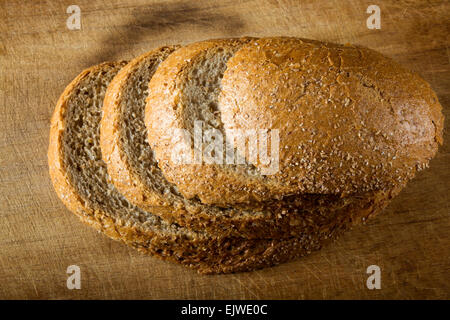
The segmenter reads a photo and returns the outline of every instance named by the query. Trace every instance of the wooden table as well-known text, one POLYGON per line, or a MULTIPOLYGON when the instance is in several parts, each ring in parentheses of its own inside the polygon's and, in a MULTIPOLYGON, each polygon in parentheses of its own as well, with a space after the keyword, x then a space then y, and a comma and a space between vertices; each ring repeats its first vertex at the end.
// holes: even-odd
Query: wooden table
POLYGON ((368 30, 366 9, 374 1, 227 1, 105 1, 81 0, 58 3, 51 1, 14 1, 1 1, 0 11, 0 298, 54 299, 109 298, 167 299, 188 298, 306 299, 373 298, 450 298, 450 140, 449 129, 445 133, 446 141, 428 170, 421 172, 380 217, 348 233, 337 242, 301 260, 254 272, 228 275, 203 276, 182 267, 142 255, 122 244, 111 240, 80 223, 57 198, 49 179, 46 154, 48 142, 50 116, 61 91, 82 69, 105 60, 128 59, 159 45, 190 42, 214 37, 287 35, 362 45, 375 49, 421 74, 436 91, 446 116, 446 128, 450 128, 450 103, 449 22, 450 2, 443 1, 376 1, 381 9, 381 30, 368 30), (67 267, 73 264, 80 266, 82 274, 82 290, 66 289, 67 267), (366 267, 377 264, 381 269, 381 290, 369 290, 366 286, 366 267), (75 3, 81 8, 81 30, 70 30, 66 27, 67 7, 75 3))

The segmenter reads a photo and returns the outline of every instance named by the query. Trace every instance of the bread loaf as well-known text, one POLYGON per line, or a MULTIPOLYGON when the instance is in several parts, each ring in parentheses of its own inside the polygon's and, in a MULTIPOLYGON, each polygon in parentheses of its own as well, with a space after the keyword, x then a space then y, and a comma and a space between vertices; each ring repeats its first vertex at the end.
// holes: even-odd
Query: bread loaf
POLYGON ((203 273, 223 273, 251 270, 284 262, 307 254, 339 236, 342 232, 380 212, 417 172, 427 166, 442 141, 443 119, 441 107, 429 85, 418 76, 372 50, 302 39, 277 37, 210 40, 184 46, 166 46, 151 51, 129 62, 104 63, 85 70, 69 84, 59 99, 52 118, 48 156, 50 174, 57 194, 70 210, 98 230, 143 252, 193 268, 203 273), (262 131, 268 139, 239 143, 239 138, 262 131), (255 157, 251 150, 264 145, 270 150, 270 158, 255 157), (223 139, 223 149, 212 149, 205 142, 219 142, 223 139), (209 160, 226 159, 229 154, 236 156, 232 163, 209 160), (197 133, 199 122, 202 130, 199 144, 197 133), (181 146, 183 151, 181 161, 176 152, 181 146))

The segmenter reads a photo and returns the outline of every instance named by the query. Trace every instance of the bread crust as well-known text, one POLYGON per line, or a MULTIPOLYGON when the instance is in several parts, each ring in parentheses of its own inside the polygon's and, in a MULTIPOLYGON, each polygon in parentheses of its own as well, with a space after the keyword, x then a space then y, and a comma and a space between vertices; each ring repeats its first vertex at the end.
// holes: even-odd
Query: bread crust
POLYGON ((426 82, 417 75, 408 71, 393 61, 372 50, 360 47, 331 45, 302 39, 288 38, 267 38, 255 40, 243 46, 228 62, 222 82, 222 89, 219 103, 223 122, 227 129, 248 130, 258 125, 264 128, 278 129, 280 133, 280 171, 268 177, 274 192, 283 192, 288 185, 291 192, 330 194, 348 194, 364 191, 389 189, 414 177, 416 170, 425 167, 437 151, 438 141, 442 141, 442 122, 441 107, 434 93, 426 82))
POLYGON ((404 184, 414 176, 417 170, 425 168, 442 141, 443 118, 440 105, 429 85, 418 76, 406 70, 387 58, 369 49, 321 42, 304 39, 277 37, 279 38, 253 39, 242 46, 228 62, 222 82, 222 90, 219 106, 224 126, 229 129, 249 129, 261 127, 280 130, 280 171, 272 176, 253 176, 240 172, 231 172, 215 165, 176 165, 170 159, 171 152, 175 147, 169 132, 185 126, 180 104, 184 72, 201 52, 219 44, 211 42, 194 44, 181 49, 163 62, 150 82, 151 94, 148 99, 145 120, 149 134, 149 141, 154 150, 160 166, 168 180, 176 185, 186 198, 198 197, 203 203, 224 206, 278 199, 291 194, 337 194, 342 196, 371 191, 387 191, 404 184), (305 119, 301 126, 291 119, 305 119), (314 110, 315 103, 322 105, 314 110), (340 108, 336 113, 331 107, 340 108), (301 77, 297 69, 303 69, 301 77))

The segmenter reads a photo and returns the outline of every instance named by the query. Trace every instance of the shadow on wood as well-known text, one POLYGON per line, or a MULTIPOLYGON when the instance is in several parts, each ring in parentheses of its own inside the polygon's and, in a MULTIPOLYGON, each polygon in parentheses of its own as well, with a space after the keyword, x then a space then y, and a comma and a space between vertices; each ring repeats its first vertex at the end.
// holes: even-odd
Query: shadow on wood
MULTIPOLYGON (((236 13, 225 13, 218 10, 209 10, 196 5, 196 3, 174 2, 176 3, 161 3, 135 8, 131 11, 129 23, 122 27, 121 37, 125 38, 130 45, 138 44, 141 41, 150 33, 163 33, 170 32, 179 33, 188 30, 196 30, 197 33, 203 30, 207 32, 217 31, 221 34, 220 37, 233 37, 239 35, 244 28, 244 23, 236 13)), ((120 60, 127 56, 130 52, 122 52, 124 48, 120 46, 111 46, 116 40, 117 35, 111 32, 100 44, 100 52, 96 52, 95 56, 86 59, 89 65, 96 64, 102 61, 111 61, 120 60)))

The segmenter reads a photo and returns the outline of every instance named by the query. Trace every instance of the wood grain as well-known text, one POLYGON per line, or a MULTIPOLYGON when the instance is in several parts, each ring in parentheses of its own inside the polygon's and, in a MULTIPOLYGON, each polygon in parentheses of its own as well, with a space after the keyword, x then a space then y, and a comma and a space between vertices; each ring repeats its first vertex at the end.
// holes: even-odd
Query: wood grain
POLYGON ((414 299, 450 299, 450 140, 449 129, 445 131, 445 143, 427 171, 421 172, 379 218, 346 234, 338 242, 301 260, 254 272, 230 275, 202 276, 185 268, 142 255, 120 243, 111 240, 80 223, 76 217, 67 211, 54 192, 49 178, 46 158, 50 117, 57 99, 64 88, 82 69, 105 60, 128 59, 159 45, 190 42, 215 37, 289 35, 343 43, 349 42, 376 49, 422 75, 434 88, 444 109, 448 129, 450 116, 449 1, 376 1, 381 9, 381 30, 369 30, 366 26, 366 8, 374 1, 228 1, 85 1, 13 1, 0 2, 0 298, 52 299, 111 298, 163 299, 206 298, 290 299, 385 298, 414 299), (66 8, 73 3, 81 6, 82 30, 71 31, 66 28, 66 8), (80 265, 82 273, 82 290, 66 289, 66 267, 72 264, 80 265), (367 277, 366 268, 373 264, 380 265, 382 273, 382 290, 368 290, 365 285, 367 277))

